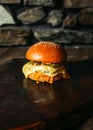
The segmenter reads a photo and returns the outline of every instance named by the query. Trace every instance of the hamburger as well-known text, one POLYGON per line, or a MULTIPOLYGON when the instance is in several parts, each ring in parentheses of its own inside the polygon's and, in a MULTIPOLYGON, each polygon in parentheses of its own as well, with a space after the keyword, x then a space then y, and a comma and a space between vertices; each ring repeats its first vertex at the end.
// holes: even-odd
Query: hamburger
POLYGON ((45 41, 41 41, 39 42, 38 42, 34 44, 27 50, 26 55, 26 59, 29 61, 24 65, 23 65, 22 69, 23 75, 24 73, 25 78, 31 78, 29 79, 34 80, 37 82, 35 83, 44 82, 53 83, 55 81, 63 79, 67 79, 71 76, 66 72, 66 68, 63 65, 63 64, 67 59, 67 55, 65 49, 60 45, 56 43, 52 42, 45 41))

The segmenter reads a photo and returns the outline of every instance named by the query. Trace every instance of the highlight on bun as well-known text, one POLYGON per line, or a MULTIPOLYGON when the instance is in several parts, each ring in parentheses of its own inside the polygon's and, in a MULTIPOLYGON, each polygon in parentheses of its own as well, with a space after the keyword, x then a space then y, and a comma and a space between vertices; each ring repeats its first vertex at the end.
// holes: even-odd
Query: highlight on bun
POLYGON ((65 49, 60 45, 56 43, 52 42, 44 41, 40 41, 42 42, 38 42, 30 47, 27 51, 26 56, 27 59, 30 60, 39 62, 50 63, 60 63, 66 60, 66 58, 67 58, 65 49))

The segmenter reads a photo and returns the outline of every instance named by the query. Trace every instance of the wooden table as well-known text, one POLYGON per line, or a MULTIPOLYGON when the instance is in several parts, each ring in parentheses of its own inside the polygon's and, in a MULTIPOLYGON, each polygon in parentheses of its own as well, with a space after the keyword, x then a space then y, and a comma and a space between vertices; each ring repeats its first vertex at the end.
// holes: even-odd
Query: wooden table
POLYGON ((77 126, 80 126, 81 122, 85 120, 90 116, 93 114, 93 60, 88 60, 77 62, 70 62, 70 61, 65 64, 66 67, 71 76, 72 77, 68 80, 64 80, 58 81, 51 85, 47 83, 43 83, 37 84, 33 81, 28 79, 25 79, 23 74, 22 71, 22 66, 27 62, 26 60, 21 58, 22 59, 14 59, 9 61, 5 63, 0 66, 0 130, 35 130, 33 129, 48 130, 52 129, 55 130, 65 130, 67 129, 72 130, 76 130, 77 126))

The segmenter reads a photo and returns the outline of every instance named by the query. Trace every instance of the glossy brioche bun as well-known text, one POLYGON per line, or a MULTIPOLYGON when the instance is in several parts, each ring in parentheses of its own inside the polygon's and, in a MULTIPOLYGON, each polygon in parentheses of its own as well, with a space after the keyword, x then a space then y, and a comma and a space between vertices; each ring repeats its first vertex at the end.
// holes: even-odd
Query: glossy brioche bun
POLYGON ((52 42, 44 41, 40 41, 42 42, 38 42, 34 44, 27 50, 26 54, 26 58, 29 60, 40 62, 49 63, 60 63, 66 60, 66 52, 64 48, 60 45, 56 43, 52 42))

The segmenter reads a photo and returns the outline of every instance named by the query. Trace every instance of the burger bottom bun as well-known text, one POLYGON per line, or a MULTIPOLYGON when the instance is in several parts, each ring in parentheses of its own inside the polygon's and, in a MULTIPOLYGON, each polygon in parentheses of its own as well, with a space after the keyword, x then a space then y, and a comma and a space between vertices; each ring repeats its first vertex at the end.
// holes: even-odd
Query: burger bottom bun
POLYGON ((29 78, 36 81, 36 83, 43 82, 53 83, 55 81, 62 79, 68 79, 69 77, 68 73, 64 78, 63 75, 64 74, 59 74, 55 76, 50 76, 42 74, 37 72, 38 73, 33 73, 29 75, 29 78))

